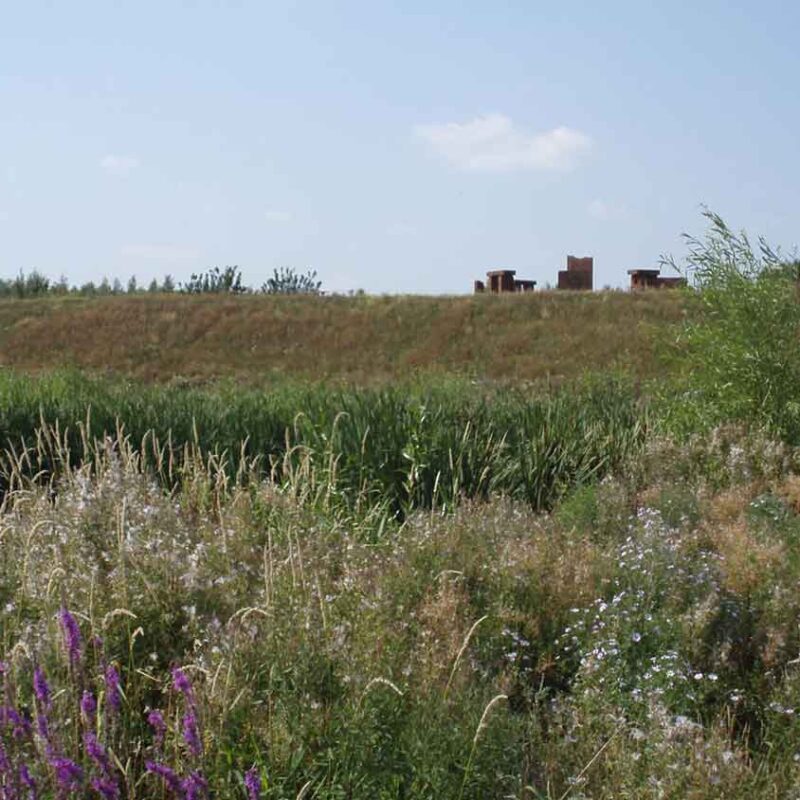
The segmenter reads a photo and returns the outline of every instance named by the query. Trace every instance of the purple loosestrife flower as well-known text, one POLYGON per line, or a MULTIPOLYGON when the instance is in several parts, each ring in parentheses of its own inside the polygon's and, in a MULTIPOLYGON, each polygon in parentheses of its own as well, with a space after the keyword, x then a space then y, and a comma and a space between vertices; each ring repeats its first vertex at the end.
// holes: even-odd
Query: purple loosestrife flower
POLYGON ((12 727, 12 734, 15 739, 20 740, 29 737, 32 731, 32 726, 30 720, 25 717, 10 706, 3 709, 3 717, 7 727, 12 727))
POLYGON ((194 696, 191 682, 186 674, 180 668, 176 667, 172 671, 173 685, 175 690, 184 695, 184 696, 191 705, 194 705, 194 696))
POLYGON ((65 646, 69 657, 70 663, 74 665, 80 661, 81 653, 81 635, 79 627, 73 615, 63 606, 59 613, 59 619, 64 637, 65 646))
POLYGON ((67 793, 80 789, 83 781, 83 770, 74 762, 68 758, 58 757, 51 760, 51 765, 55 770, 57 786, 62 793, 67 793))
POLYGON ((105 750, 98 740, 94 733, 88 731, 84 736, 84 742, 86 754, 97 764, 106 775, 111 775, 111 765, 107 754, 105 750))
POLYGON ((181 783, 181 787, 184 792, 185 800, 200 800, 200 798, 207 796, 208 782, 200 771, 194 771, 185 779, 181 783))
POLYGON ((93 789, 106 800, 117 800, 120 797, 118 784, 114 781, 108 778, 93 778, 90 782, 93 789))
POLYGON ((28 768, 25 764, 21 764, 19 768, 19 775, 20 783, 29 790, 29 796, 30 800, 36 800, 37 796, 37 786, 36 782, 30 773, 28 768))
POLYGON ((166 785, 175 793, 180 797, 182 790, 181 781, 175 772, 166 765, 151 761, 146 761, 145 766, 147 771, 152 773, 161 777, 166 785))
POLYGON ((247 771, 244 777, 244 784, 247 792, 248 800, 260 800, 261 796, 262 786, 260 776, 257 769, 254 765, 250 770, 247 771))
POLYGON ((100 769, 102 773, 101 777, 96 777, 91 780, 92 787, 107 800, 116 800, 119 796, 119 787, 114 775, 111 763, 106 751, 93 733, 87 732, 84 737, 84 741, 86 753, 100 769))
POLYGON ((182 723, 183 731, 183 737, 188 747, 191 754, 196 757, 200 755, 202 751, 202 746, 199 735, 197 718, 194 709, 190 709, 183 717, 182 723))
POLYGON ((34 670, 33 686, 36 698, 43 708, 48 709, 50 702, 50 690, 43 671, 37 664, 34 670))
POLYGON ((45 712, 41 711, 37 717, 37 730, 40 737, 50 746, 50 740, 49 721, 45 712))
POLYGON ((0 785, 5 786, 2 796, 5 800, 18 800, 18 795, 15 786, 16 781, 12 764, 1 742, 0 745, 0 785))
POLYGON ((50 737, 49 722, 45 712, 40 712, 37 717, 37 731, 41 739, 46 743, 49 753, 52 748, 50 737))
POLYGON ((39 735, 46 743, 48 754, 52 751, 52 744, 50 738, 48 714, 50 706, 50 689, 47 683, 43 670, 37 665, 34 670, 33 686, 35 696, 37 703, 37 728, 39 735))
POLYGON ((94 724, 95 716, 97 705, 94 695, 89 690, 84 690, 80 703, 81 711, 86 722, 90 726, 94 724))
POLYGON ((120 677, 115 665, 108 665, 105 670, 105 680, 107 704, 110 713, 118 714, 121 706, 120 677))
POLYGON ((2 742, 0 742, 0 778, 5 778, 4 783, 10 779, 12 767, 10 760, 3 746, 2 742))
POLYGON ((160 710, 153 710, 148 713, 147 720, 154 732, 155 740, 155 745, 158 749, 162 746, 167 728, 167 725, 160 710))

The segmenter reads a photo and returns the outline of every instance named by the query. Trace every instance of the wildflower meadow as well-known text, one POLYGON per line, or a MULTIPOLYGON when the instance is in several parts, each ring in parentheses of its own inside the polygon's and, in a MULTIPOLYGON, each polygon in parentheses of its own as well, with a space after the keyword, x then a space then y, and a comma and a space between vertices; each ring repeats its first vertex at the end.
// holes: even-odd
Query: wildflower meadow
POLYGON ((790 398, 796 397, 794 353, 782 354, 787 335, 748 337, 740 324, 751 289, 789 325, 796 285, 777 257, 753 255, 748 242, 712 219, 711 239, 693 255, 704 269, 687 290, 686 305, 705 304, 665 355, 680 367, 648 384, 623 375, 591 376, 565 386, 490 386, 466 377, 386 387, 274 384, 267 388, 155 386, 73 372, 0 375, 0 800, 44 798, 282 799, 413 798, 572 800, 595 798, 800 798, 800 443, 790 398), (732 388, 716 370, 703 371, 702 353, 713 355, 732 325, 738 336, 725 356, 745 376, 732 388), (765 360, 752 359, 753 341, 765 360))

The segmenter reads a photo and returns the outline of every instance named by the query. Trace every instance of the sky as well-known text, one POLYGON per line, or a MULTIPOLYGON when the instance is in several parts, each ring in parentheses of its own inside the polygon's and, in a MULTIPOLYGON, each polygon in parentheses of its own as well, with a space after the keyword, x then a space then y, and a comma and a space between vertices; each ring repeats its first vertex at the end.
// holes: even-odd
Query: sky
POLYGON ((734 0, 569 2, 436 0, 340 2, 174 2, 0 1, 0 278, 35 269, 53 278, 66 274, 71 284, 136 276, 141 284, 170 273, 178 282, 212 266, 238 265, 249 285, 259 286, 279 267, 316 271, 326 290, 429 294, 465 294, 488 269, 515 268, 519 277, 554 284, 568 254, 595 257, 595 286, 626 286, 628 268, 657 266, 661 255, 686 253, 681 234, 703 235, 703 205, 722 215, 726 222, 789 252, 800 242, 800 107, 795 86, 800 70, 800 2, 734 0))

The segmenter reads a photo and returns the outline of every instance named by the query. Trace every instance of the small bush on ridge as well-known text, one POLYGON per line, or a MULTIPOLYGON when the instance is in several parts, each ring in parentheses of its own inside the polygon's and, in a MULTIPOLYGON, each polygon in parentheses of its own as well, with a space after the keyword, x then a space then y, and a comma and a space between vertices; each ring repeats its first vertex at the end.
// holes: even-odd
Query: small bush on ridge
MULTIPOLYGON (((745 233, 732 232, 719 216, 707 210, 703 213, 711 225, 705 239, 687 238, 689 250, 684 271, 693 279, 694 312, 687 319, 679 337, 677 356, 685 384, 685 390, 674 403, 672 410, 673 421, 687 429, 698 423, 711 426, 737 419, 761 425, 790 442, 800 442, 800 296, 797 265, 788 263, 761 238, 755 247, 745 233)), ((671 259, 667 263, 678 269, 671 259)))

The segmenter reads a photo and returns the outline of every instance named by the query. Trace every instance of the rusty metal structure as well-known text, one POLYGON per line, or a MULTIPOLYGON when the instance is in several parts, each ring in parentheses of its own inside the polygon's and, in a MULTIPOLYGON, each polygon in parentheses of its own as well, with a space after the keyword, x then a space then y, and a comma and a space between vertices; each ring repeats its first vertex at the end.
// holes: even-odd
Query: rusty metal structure
POLYGON ((480 280, 474 280, 474 289, 475 293, 482 293, 487 291, 494 294, 519 293, 535 291, 536 281, 530 280, 515 279, 516 270, 502 269, 504 270, 492 270, 487 272, 487 278, 485 283, 480 280))
POLYGON ((635 291, 649 289, 674 288, 686 285, 685 278, 675 277, 660 277, 660 269, 632 269, 627 271, 630 276, 630 290, 635 291))
POLYGON ((567 255, 567 269, 558 271, 558 289, 563 290, 580 290, 591 291, 593 288, 593 257, 578 257, 567 255))

